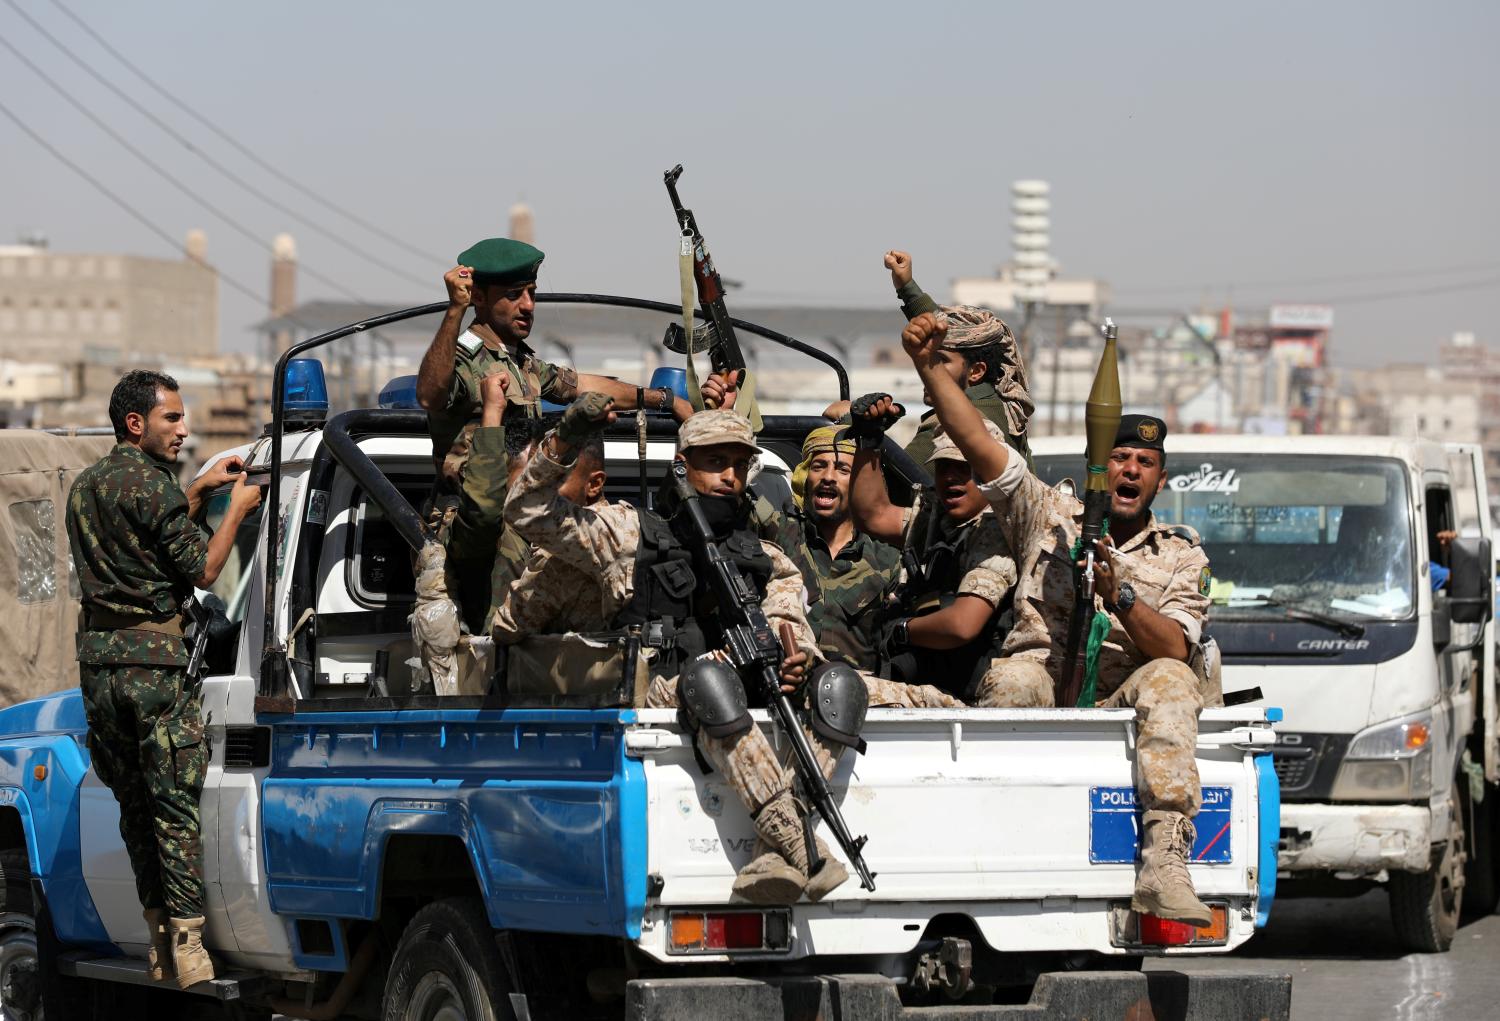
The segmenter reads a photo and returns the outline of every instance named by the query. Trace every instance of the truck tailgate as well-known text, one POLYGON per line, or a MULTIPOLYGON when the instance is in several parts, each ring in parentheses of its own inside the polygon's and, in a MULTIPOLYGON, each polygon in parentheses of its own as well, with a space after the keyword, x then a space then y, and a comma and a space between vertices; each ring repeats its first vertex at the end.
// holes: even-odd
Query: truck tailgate
MULTIPOLYGON (((889 905, 877 912, 914 944, 927 919, 947 911, 969 914, 995 949, 1006 949, 1011 921, 1027 920, 1024 949, 1038 949, 1038 931, 1053 929, 1056 949, 1109 948, 1108 936, 1084 915, 1106 913, 1109 902, 1128 901, 1134 884, 1137 822, 1133 796, 1134 714, 1131 710, 872 710, 864 732, 868 753, 843 757, 832 783, 852 832, 869 838, 863 854, 876 876, 876 891, 865 892, 854 877, 820 905, 799 906, 797 925, 832 930, 816 921, 866 913, 873 902, 889 905)), ((646 711, 627 735, 627 752, 643 758, 648 788, 649 862, 656 907, 726 904, 735 870, 750 859, 755 837, 749 817, 720 775, 703 775, 672 712, 646 711)), ((1198 766, 1206 796, 1191 873, 1201 897, 1232 903, 1243 917, 1256 898, 1260 849, 1257 770, 1248 745, 1272 740, 1261 709, 1206 709, 1200 727, 1198 766)), ((1253 930, 1253 917, 1244 919, 1243 937, 1253 930)), ((839 855, 825 826, 822 836, 839 855)), ((775 744, 775 730, 761 721, 775 744)))

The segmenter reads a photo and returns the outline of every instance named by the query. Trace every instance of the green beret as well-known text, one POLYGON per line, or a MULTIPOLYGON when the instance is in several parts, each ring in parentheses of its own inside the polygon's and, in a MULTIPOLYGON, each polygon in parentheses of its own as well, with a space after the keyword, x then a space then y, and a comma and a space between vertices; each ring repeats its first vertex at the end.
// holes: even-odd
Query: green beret
POLYGON ((532 245, 507 238, 492 238, 478 242, 458 255, 457 264, 472 267, 475 283, 509 283, 535 280, 545 254, 532 245))
POLYGON ((1164 451, 1164 443, 1167 433, 1166 423, 1161 419, 1147 415, 1124 415, 1121 420, 1114 443, 1114 447, 1131 447, 1164 451))

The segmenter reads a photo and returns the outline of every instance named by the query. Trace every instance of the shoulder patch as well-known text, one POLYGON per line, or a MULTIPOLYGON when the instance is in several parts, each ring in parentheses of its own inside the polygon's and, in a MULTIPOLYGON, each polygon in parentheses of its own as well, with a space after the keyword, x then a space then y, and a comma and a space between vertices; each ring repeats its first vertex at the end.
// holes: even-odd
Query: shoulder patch
POLYGON ((483 340, 471 330, 466 330, 457 340, 459 346, 472 355, 483 344, 483 340))
POLYGON ((1199 595, 1208 596, 1212 586, 1212 579, 1210 567, 1205 565, 1201 568, 1199 583, 1199 595))
POLYGON ((1191 546, 1197 546, 1201 545, 1201 538, 1197 532, 1191 527, 1184 524, 1175 524, 1167 527, 1166 531, 1169 534, 1187 541, 1191 546))

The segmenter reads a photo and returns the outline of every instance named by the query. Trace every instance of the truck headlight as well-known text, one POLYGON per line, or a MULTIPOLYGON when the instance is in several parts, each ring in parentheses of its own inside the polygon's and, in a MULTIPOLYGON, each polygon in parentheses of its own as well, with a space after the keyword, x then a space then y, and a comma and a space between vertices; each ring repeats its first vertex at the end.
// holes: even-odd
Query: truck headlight
POLYGON ((1402 802, 1428 797, 1431 792, 1431 712, 1424 712, 1376 725, 1356 735, 1345 755, 1332 790, 1332 799, 1336 801, 1402 802))

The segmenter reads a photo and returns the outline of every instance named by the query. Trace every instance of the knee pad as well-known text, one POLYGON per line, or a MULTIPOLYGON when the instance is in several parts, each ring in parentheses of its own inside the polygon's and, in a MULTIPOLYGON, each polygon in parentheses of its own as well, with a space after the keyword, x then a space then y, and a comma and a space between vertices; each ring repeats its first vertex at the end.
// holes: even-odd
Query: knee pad
POLYGON ((830 661, 814 669, 808 681, 811 726, 816 733, 832 742, 858 748, 861 744, 860 734, 868 711, 869 697, 865 683, 855 668, 843 661, 830 661))
POLYGON ((678 684, 679 698, 683 709, 696 726, 711 736, 719 738, 733 737, 749 731, 753 725, 743 684, 737 672, 732 667, 714 660, 697 660, 683 671, 678 684))

